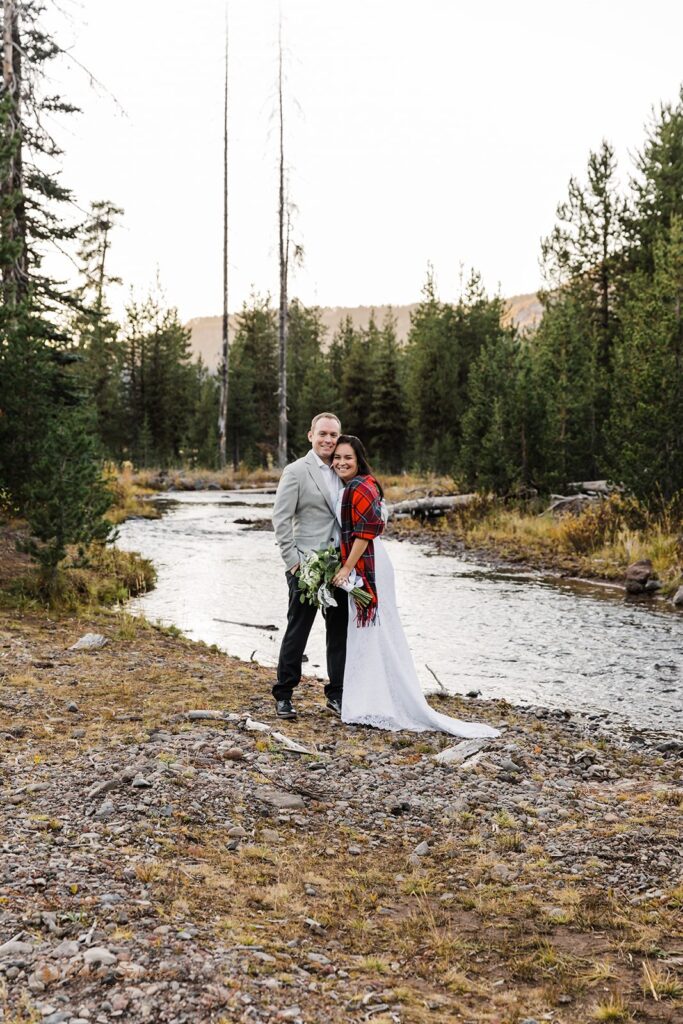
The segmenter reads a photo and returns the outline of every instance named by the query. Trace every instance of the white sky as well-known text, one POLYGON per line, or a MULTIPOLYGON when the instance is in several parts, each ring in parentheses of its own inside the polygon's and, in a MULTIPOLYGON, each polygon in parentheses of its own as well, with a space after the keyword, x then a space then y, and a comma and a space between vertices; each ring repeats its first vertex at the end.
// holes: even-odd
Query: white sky
MULTIPOLYGON (((480 269, 488 288, 507 295, 534 290, 540 284, 539 239, 550 230, 570 174, 582 175, 589 152, 606 136, 615 144, 624 176, 653 104, 675 100, 682 80, 683 3, 671 0, 407 0, 282 0, 287 79, 286 143, 291 197, 298 208, 293 236, 305 246, 305 266, 294 273, 290 293, 320 305, 401 304, 418 300, 428 261, 433 262, 442 298, 458 296, 460 263, 480 269)), ((159 274, 168 302, 179 307, 182 318, 218 314, 221 308, 222 166, 223 0, 63 0, 68 17, 54 17, 59 39, 117 97, 126 117, 75 68, 60 67, 54 80, 83 110, 59 134, 65 149, 63 180, 84 208, 91 199, 109 198, 125 209, 124 225, 115 235, 111 269, 126 282, 111 299, 118 309, 132 286, 141 296, 159 274)), ((275 111, 278 0, 230 0, 230 308, 237 309, 253 288, 275 294, 277 287, 277 141, 275 111)))

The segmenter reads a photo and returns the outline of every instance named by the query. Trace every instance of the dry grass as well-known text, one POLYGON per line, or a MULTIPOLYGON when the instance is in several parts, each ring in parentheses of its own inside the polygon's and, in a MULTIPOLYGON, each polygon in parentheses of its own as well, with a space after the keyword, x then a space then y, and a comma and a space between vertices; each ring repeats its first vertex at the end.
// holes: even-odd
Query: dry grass
MULTIPOLYGON (((683 573, 683 550, 680 518, 665 511, 658 516, 631 500, 614 497, 587 508, 579 515, 554 516, 540 513, 540 509, 533 505, 510 507, 490 496, 480 494, 471 504, 453 511, 426 528, 434 539, 441 542, 458 541, 466 547, 490 553, 511 563, 523 563, 542 568, 553 568, 579 576, 620 579, 629 563, 642 559, 650 559, 664 586, 664 593, 670 592, 679 582, 683 573)), ((420 534, 426 529, 415 521, 403 521, 392 526, 392 530, 405 535, 420 534)))
MULTIPOLYGON (((261 827, 235 851, 227 848, 224 823, 217 821, 198 828, 180 815, 162 823, 136 825, 126 839, 136 856, 136 876, 148 891, 154 915, 176 930, 195 920, 219 943, 262 946, 277 962, 254 962, 250 970, 264 977, 282 975, 281 954, 287 943, 311 941, 311 919, 318 923, 315 945, 349 973, 356 992, 391 990, 406 1023, 457 1021, 512 1021, 554 1013, 557 1024, 592 1020, 628 1020, 629 1007, 656 1001, 643 988, 642 956, 633 955, 633 946, 676 950, 677 889, 665 900, 636 907, 584 877, 559 874, 555 863, 543 857, 545 834, 534 835, 534 844, 518 862, 522 871, 518 884, 493 881, 492 867, 516 853, 500 852, 500 843, 522 841, 522 816, 499 810, 488 827, 478 811, 461 813, 448 822, 448 836, 430 840, 431 855, 414 871, 406 863, 416 840, 397 829, 382 830, 381 851, 371 847, 368 835, 309 808, 310 828, 278 823, 281 842, 267 841, 261 827), (567 910, 562 921, 544 915, 550 902, 567 910), (571 995, 571 1007, 558 1010, 557 993, 571 995), (361 857, 347 853, 350 844, 362 847, 361 857), (152 828, 155 850, 150 856, 152 828)), ((56 662, 48 671, 31 664, 7 671, 3 684, 11 701, 34 698, 25 716, 14 714, 12 722, 26 727, 24 736, 11 740, 12 757, 28 758, 40 772, 105 744, 139 743, 150 728, 189 732, 193 727, 169 717, 194 707, 246 710, 264 721, 274 722, 270 697, 271 673, 121 614, 105 613, 86 619, 28 613, 0 620, 0 630, 21 639, 35 655, 56 662), (70 654, 62 671, 60 653, 85 631, 105 632, 111 642, 96 655, 70 654), (77 739, 54 725, 67 699, 73 697, 72 679, 84 695, 77 739)), ((343 730, 317 710, 319 699, 311 683, 300 696, 295 737, 308 744, 338 741, 337 755, 352 760, 388 748, 382 732, 343 730)), ((650 974, 664 1012, 657 1021, 676 1021, 676 977, 648 951, 650 974)), ((180 795, 192 786, 191 764, 176 773, 180 795)), ((418 735, 395 752, 408 756, 425 740, 418 735)), ((444 702, 449 713, 466 714, 464 699, 444 702)), ((670 813, 670 804, 653 797, 652 806, 660 815, 670 813)), ((230 818, 238 824, 248 810, 234 803, 230 818)), ((160 750, 159 764, 173 764, 173 754, 160 750)), ((350 1019, 343 1006, 330 1020, 350 1019)), ((259 740, 245 734, 244 743, 255 745, 259 740)), ((33 826, 51 830, 50 820, 33 826)), ((643 802, 633 802, 639 816, 643 802)))

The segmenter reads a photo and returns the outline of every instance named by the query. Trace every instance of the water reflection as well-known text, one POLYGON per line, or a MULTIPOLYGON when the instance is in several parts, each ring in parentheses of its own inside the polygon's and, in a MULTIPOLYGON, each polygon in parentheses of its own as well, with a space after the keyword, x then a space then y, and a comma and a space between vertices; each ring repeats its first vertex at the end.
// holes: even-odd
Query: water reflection
MULTIPOLYGON (((595 710, 617 710, 642 726, 678 728, 683 708, 683 660, 680 616, 660 606, 628 603, 620 590, 545 578, 534 573, 512 574, 425 552, 419 545, 389 541, 388 546, 396 570, 398 599, 403 620, 425 690, 434 689, 433 673, 452 693, 480 689, 485 697, 502 696, 512 701, 595 710)), ((131 610, 143 612, 148 618, 176 625, 193 638, 216 644, 232 654, 274 667, 285 622, 286 583, 272 533, 237 524, 246 516, 257 523, 270 517, 271 500, 261 492, 188 492, 160 499, 167 511, 160 520, 131 520, 121 526, 119 546, 139 551, 154 560, 159 574, 157 590, 131 603, 131 610)), ((324 673, 324 629, 316 621, 308 650, 307 673, 324 673)))

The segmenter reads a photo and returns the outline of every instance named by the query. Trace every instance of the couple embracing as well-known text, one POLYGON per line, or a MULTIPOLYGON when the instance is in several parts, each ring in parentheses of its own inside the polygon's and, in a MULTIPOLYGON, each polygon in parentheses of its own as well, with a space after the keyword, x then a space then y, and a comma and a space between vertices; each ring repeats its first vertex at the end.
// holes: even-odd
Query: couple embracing
POLYGON ((437 730, 463 737, 497 737, 498 731, 484 724, 465 722, 434 711, 424 697, 398 614, 392 565, 381 538, 387 520, 382 488, 370 468, 362 442, 353 435, 343 434, 339 418, 325 411, 314 417, 308 436, 312 450, 284 469, 275 497, 273 523, 276 539, 285 565, 289 594, 287 626, 280 651, 274 695, 279 718, 296 718, 292 695, 301 678, 302 660, 317 608, 301 601, 297 576, 304 556, 331 545, 340 550, 341 565, 332 582, 335 605, 325 611, 328 681, 325 687, 326 707, 348 724, 361 724, 389 730, 437 730), (359 605, 348 589, 356 579, 370 598, 359 605))

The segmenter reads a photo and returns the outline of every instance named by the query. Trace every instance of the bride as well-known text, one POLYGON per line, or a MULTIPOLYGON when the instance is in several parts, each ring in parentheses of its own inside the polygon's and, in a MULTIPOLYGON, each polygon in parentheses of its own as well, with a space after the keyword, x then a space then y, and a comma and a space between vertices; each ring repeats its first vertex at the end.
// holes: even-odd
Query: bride
POLYGON ((394 731, 403 730, 419 731, 436 730, 467 738, 499 736, 499 732, 491 726, 459 720, 433 710, 425 699, 399 618, 395 595, 393 567, 380 536, 384 529, 382 487, 373 475, 362 443, 356 436, 343 434, 338 438, 331 465, 345 486, 338 499, 337 514, 341 527, 342 566, 332 581, 335 586, 347 586, 355 571, 372 600, 367 607, 358 606, 350 593, 346 659, 342 704, 342 720, 346 723, 363 724, 394 731))

